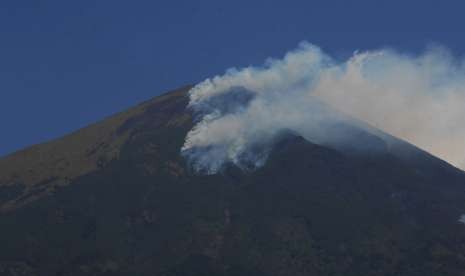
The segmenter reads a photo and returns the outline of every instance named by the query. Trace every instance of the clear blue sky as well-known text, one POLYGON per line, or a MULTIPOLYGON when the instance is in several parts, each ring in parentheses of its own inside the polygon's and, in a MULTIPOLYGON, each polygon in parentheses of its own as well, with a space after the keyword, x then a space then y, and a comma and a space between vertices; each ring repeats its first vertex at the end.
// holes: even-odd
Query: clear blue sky
POLYGON ((388 46, 410 52, 422 51, 428 43, 441 43, 458 55, 465 53, 465 36, 464 1, 430 1, 420 0, 388 1, 376 0, 356 1, 291 1, 249 1, 193 0, 186 1, 142 0, 127 1, 113 0, 0 0, 0 155, 4 155, 25 146, 57 137, 170 89, 186 84, 198 82, 209 76, 222 73, 227 67, 260 64, 269 56, 279 57, 303 40, 317 44, 332 55, 345 56, 353 51, 388 46))

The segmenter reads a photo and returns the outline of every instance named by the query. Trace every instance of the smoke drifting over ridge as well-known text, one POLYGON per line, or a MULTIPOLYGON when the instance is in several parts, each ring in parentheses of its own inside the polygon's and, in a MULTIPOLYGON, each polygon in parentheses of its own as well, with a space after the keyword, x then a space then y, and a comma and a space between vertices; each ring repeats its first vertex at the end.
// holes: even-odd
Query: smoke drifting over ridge
POLYGON ((327 140, 344 142, 344 134, 333 138, 325 129, 328 125, 341 119, 339 111, 365 122, 392 135, 403 139, 441 158, 458 167, 465 168, 465 65, 462 60, 458 60, 442 48, 432 48, 417 56, 407 55, 386 49, 356 53, 346 61, 336 61, 316 46, 303 41, 297 49, 288 53, 281 59, 268 59, 263 66, 228 70, 224 75, 205 80, 190 91, 190 106, 196 115, 197 123, 187 136, 182 151, 198 172, 215 173, 228 163, 233 163, 244 169, 259 167, 265 162, 272 144, 277 135, 283 131, 292 131, 313 142, 323 143, 327 140))

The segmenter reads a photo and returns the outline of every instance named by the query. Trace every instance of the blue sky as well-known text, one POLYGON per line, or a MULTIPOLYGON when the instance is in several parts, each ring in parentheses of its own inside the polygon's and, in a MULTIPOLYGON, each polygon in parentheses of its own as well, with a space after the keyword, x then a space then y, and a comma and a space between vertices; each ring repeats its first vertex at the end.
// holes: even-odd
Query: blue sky
POLYGON ((348 1, 222 1, 216 0, 198 1, 154 0, 150 1, 90 0, 71 1, 55 0, 1 0, 0 8, 0 155, 4 155, 25 146, 57 137, 173 88, 187 84, 193 84, 233 66, 238 67, 261 63, 268 57, 279 57, 303 40, 315 43, 334 56, 345 57, 354 51, 388 46, 407 52, 420 52, 430 43, 442 44, 458 55, 465 54, 465 38, 463 13, 465 6, 461 1, 348 1))

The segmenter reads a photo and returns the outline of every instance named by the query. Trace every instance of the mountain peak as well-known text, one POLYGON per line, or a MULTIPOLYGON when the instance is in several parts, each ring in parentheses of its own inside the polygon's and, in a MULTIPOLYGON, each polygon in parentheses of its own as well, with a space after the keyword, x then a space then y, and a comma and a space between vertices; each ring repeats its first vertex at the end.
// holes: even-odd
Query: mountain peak
MULTIPOLYGON (((291 131, 284 130, 276 135, 267 159, 262 166, 244 170, 236 166, 227 166, 221 173, 210 175, 196 174, 180 152, 187 135, 194 125, 191 110, 187 109, 189 86, 168 93, 59 139, 35 146, 0 159, 0 224, 4 234, 0 236, 0 275, 206 275, 221 276, 248 275, 278 276, 319 275, 460 275, 463 271, 465 228, 462 222, 465 211, 465 176, 461 171, 407 143, 376 130, 359 124, 335 125, 333 131, 348 135, 353 144, 319 143, 291 131)), ((252 150, 263 152, 263 145, 257 145, 252 150)))

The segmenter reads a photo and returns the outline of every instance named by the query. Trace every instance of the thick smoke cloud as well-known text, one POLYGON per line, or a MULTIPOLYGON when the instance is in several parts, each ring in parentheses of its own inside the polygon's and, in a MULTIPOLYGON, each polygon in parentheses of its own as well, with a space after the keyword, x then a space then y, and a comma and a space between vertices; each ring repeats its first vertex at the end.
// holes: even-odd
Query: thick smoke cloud
POLYGON ((341 113, 365 122, 390 134, 406 140, 459 167, 465 168, 465 66, 444 49, 436 47, 416 56, 402 54, 388 49, 353 54, 347 61, 336 61, 314 45, 304 42, 295 50, 288 53, 281 59, 268 59, 262 67, 249 67, 241 69, 229 69, 224 75, 205 80, 190 91, 190 107, 196 115, 196 124, 187 136, 182 151, 198 172, 216 173, 228 163, 233 163, 246 170, 260 166, 266 161, 273 141, 284 131, 291 131, 317 143, 344 141, 344 135, 330 135, 326 128, 341 119, 341 113))

